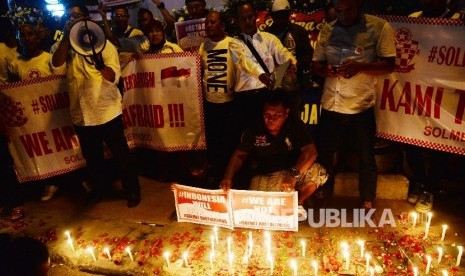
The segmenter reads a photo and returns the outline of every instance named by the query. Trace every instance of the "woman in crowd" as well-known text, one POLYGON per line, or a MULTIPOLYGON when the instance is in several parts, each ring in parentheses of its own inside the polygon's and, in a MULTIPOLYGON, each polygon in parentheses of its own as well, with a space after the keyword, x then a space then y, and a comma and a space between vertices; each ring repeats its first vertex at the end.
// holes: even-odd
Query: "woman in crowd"
POLYGON ((167 41, 165 37, 165 33, 163 23, 155 19, 148 23, 146 28, 143 29, 144 34, 148 39, 150 43, 150 49, 145 53, 169 53, 184 52, 177 44, 167 41))

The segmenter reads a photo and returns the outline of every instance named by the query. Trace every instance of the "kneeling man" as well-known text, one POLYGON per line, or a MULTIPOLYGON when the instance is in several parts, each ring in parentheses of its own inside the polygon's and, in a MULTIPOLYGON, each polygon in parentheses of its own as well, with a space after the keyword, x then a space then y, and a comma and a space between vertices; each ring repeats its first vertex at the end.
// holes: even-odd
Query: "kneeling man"
POLYGON ((306 211, 302 206, 305 200, 321 185, 326 182, 328 176, 325 169, 315 161, 317 156, 317 151, 311 135, 307 131, 303 122, 293 116, 289 117, 290 108, 287 96, 284 92, 278 90, 273 92, 269 91, 264 103, 262 117, 258 122, 244 132, 239 145, 231 157, 220 185, 223 190, 228 191, 232 186, 234 177, 249 156, 254 158, 253 166, 254 176, 251 181, 250 190, 271 191, 298 191, 299 220, 306 220, 306 211))

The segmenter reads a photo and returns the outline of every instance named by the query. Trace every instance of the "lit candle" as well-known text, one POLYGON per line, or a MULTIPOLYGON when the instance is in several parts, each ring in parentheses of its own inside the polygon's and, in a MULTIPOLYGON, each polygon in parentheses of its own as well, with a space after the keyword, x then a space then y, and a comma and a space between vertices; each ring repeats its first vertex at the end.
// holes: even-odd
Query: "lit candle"
POLYGON ((213 228, 215 240, 216 244, 218 244, 218 229, 216 226, 213 228))
POLYGON ((444 242, 446 231, 448 227, 447 225, 442 225, 442 229, 441 242, 444 242))
POLYGON ((442 275, 444 276, 448 276, 448 272, 447 271, 443 269, 442 271, 442 275))
POLYGON ((248 247, 247 244, 244 252, 244 255, 242 261, 242 263, 246 263, 244 264, 248 265, 249 259, 248 247))
POLYGON ((128 245, 125 249, 126 253, 129 255, 131 262, 134 262, 133 256, 131 250, 129 246, 128 245))
POLYGON ((291 266, 293 270, 293 275, 296 276, 297 276, 297 264, 295 260, 293 258, 291 261, 291 266))
POLYGON ((347 242, 341 242, 341 246, 343 250, 343 251, 347 251, 349 248, 347 242))
POLYGON ((267 252, 267 255, 270 255, 271 253, 271 237, 268 231, 265 231, 264 235, 265 237, 265 244, 267 252))
POLYGON ((166 252, 165 251, 164 256, 168 269, 170 266, 170 259, 169 261, 170 256, 170 252, 166 252))
POLYGON ((411 213, 413 222, 412 225, 412 227, 415 228, 416 226, 417 221, 418 217, 418 213, 414 212, 411 213))
POLYGON ((103 251, 104 251, 104 254, 105 252, 107 256, 110 261, 112 260, 112 259, 109 248, 107 247, 105 247, 103 251))
POLYGON ((305 257, 306 253, 306 242, 305 240, 301 240, 302 253, 302 257, 305 257))
POLYGON ((312 266, 314 271, 314 275, 316 276, 318 273, 318 264, 316 260, 313 260, 312 262, 312 266))
POLYGON ((229 262, 229 270, 232 274, 233 272, 233 264, 234 254, 230 254, 228 258, 229 262))
POLYGON ((413 276, 418 276, 418 268, 416 267, 413 268, 413 274, 414 272, 413 276))
POLYGON ((367 273, 369 271, 370 263, 370 259, 371 257, 369 253, 367 253, 365 254, 366 262, 366 269, 367 273))
POLYGON ((210 236, 211 246, 211 251, 214 252, 215 250, 215 239, 213 235, 210 236))
POLYGON ((249 230, 249 238, 248 242, 249 248, 249 253, 248 255, 249 257, 252 256, 253 244, 252 234, 249 230))
POLYGON ((463 251, 463 246, 459 246, 457 247, 459 251, 459 252, 457 256, 456 265, 457 267, 460 266, 461 259, 463 251))
POLYGON ((274 263, 273 258, 271 254, 269 254, 268 253, 267 258, 269 264, 270 270, 270 275, 272 275, 274 271, 274 263))
POLYGON ((429 227, 431 225, 432 213, 433 212, 428 212, 427 215, 427 223, 429 227))
POLYGON ((349 270, 349 267, 350 255, 348 250, 345 250, 343 253, 345 260, 345 270, 349 270))
POLYGON ((68 240, 71 240, 70 231, 66 231, 64 232, 67 237, 68 240))
POLYGON ((72 239, 68 239, 67 242, 70 246, 72 250, 72 251, 74 254, 75 250, 72 239))
POLYGON ((357 242, 360 246, 360 257, 362 257, 363 259, 364 253, 364 241, 362 240, 360 240, 357 242))
POLYGON ((94 261, 95 263, 96 261, 96 257, 95 255, 92 247, 87 247, 87 249, 86 249, 89 253, 94 261))
POLYGON ((438 265, 439 265, 442 259, 443 251, 442 247, 438 247, 437 249, 438 253, 438 265))
POLYGON ((231 248, 232 238, 230 235, 227 239, 227 243, 228 257, 231 253, 231 248))
POLYGON ((211 270, 213 270, 213 260, 214 252, 210 252, 209 258, 210 266, 211 270))
POLYGON ((375 268, 374 267, 370 267, 369 272, 370 270, 370 276, 374 276, 375 272, 375 268))
POLYGON ((432 257, 428 255, 426 256, 427 260, 427 264, 425 274, 427 275, 429 274, 430 266, 431 268, 432 257))
POLYGON ((429 226, 431 226, 427 223, 425 226, 425 234, 423 238, 424 239, 426 239, 428 235, 429 231, 429 226))
POLYGON ((265 240, 265 244, 267 252, 267 255, 271 254, 271 241, 269 240, 265 240))
POLYGON ((185 251, 182 256, 186 267, 188 267, 188 253, 189 252, 185 251))

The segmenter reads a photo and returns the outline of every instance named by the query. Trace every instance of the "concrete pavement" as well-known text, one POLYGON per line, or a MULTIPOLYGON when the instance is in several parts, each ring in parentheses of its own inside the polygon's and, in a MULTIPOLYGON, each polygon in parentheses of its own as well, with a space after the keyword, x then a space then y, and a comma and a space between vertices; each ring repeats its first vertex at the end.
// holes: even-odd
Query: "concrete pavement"
MULTIPOLYGON (((49 202, 31 201, 25 204, 26 218, 14 223, 4 219, 0 223, 0 232, 8 232, 15 236, 27 235, 39 238, 48 244, 52 259, 51 275, 198 275, 202 274, 215 275, 228 274, 226 262, 215 260, 215 273, 210 270, 208 258, 210 243, 211 227, 186 223, 177 223, 176 219, 173 195, 169 188, 170 184, 140 176, 142 191, 142 202, 138 207, 130 209, 126 208, 126 201, 115 196, 92 205, 85 201, 83 192, 78 189, 62 189, 56 197, 49 202), (170 263, 175 266, 182 264, 182 252, 189 250, 189 269, 179 268, 176 272, 166 273, 167 267, 163 253, 170 251, 170 263), (68 242, 64 231, 70 231, 73 249, 68 242), (107 247, 110 251, 112 261, 103 250, 107 247), (93 249, 95 260, 87 249, 90 245, 93 249), (131 253, 125 251, 128 246, 131 253)), ((299 223, 299 231, 294 233, 280 232, 272 232, 275 247, 273 251, 276 255, 274 275, 292 275, 289 259, 295 257, 300 263, 298 272, 302 275, 310 275, 311 268, 303 263, 310 258, 321 258, 320 270, 333 271, 341 265, 334 251, 341 239, 353 243, 355 239, 361 238, 367 241, 366 247, 374 256, 378 254, 376 261, 384 270, 378 274, 386 274, 394 269, 396 274, 407 274, 408 260, 424 269, 424 255, 429 254, 436 258, 443 224, 448 224, 448 229, 443 246, 445 255, 442 263, 431 268, 431 274, 440 275, 442 268, 459 275, 464 275, 464 260, 458 269, 454 268, 457 249, 456 245, 465 245, 464 187, 450 182, 446 194, 435 198, 435 206, 428 238, 423 241, 424 225, 419 223, 414 229, 407 221, 407 213, 413 210, 413 206, 405 200, 378 199, 376 203, 377 210, 375 216, 379 219, 383 210, 390 209, 395 216, 397 227, 375 228, 312 228, 306 223, 299 223), (303 238, 309 241, 309 249, 307 259, 300 256, 299 242, 303 238), (336 256, 335 264, 329 265, 323 256, 336 256), (405 256, 397 256, 402 251, 406 252, 405 256), (406 237, 411 239, 406 243, 406 237)), ((263 275, 271 273, 266 263, 258 262, 254 266, 244 267, 239 263, 234 275, 263 275)), ((327 203, 327 208, 351 209, 358 208, 358 198, 336 196, 327 203)), ((236 254, 243 253, 244 238, 249 230, 239 229, 233 231, 220 229, 220 240, 225 240, 227 235, 233 235, 237 249, 236 254)), ((262 231, 253 231, 254 239, 259 240, 262 231)), ((224 246, 219 245, 218 252, 224 252, 224 246)), ((364 265, 354 264, 354 269, 358 269, 364 265)), ((357 250, 353 244, 353 253, 357 250)))

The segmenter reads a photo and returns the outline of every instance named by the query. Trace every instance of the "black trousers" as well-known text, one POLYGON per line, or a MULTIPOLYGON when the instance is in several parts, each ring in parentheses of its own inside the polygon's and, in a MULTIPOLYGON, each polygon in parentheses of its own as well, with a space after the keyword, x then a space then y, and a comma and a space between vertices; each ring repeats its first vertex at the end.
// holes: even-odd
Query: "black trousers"
POLYGON ((101 191, 103 183, 106 183, 104 155, 104 141, 110 150, 117 164, 123 188, 128 193, 139 193, 140 189, 137 171, 135 167, 135 163, 131 154, 124 135, 124 130, 122 122, 122 116, 119 116, 114 119, 104 124, 96 126, 74 126, 79 139, 83 156, 86 160, 87 166, 88 179, 94 188, 101 191))
POLYGON ((233 101, 225 103, 218 103, 204 102, 206 138, 207 140, 207 152, 210 165, 210 172, 212 177, 219 181, 223 176, 227 165, 237 143, 234 138, 234 131, 232 127, 233 123, 233 115, 234 105, 233 101))
POLYGON ((359 192, 360 196, 363 201, 372 201, 376 198, 377 176, 377 169, 374 148, 376 125, 374 113, 374 109, 372 108, 357 114, 343 114, 322 109, 320 125, 320 146, 318 150, 318 157, 320 164, 326 168, 330 176, 327 183, 327 188, 332 189, 334 182, 334 155, 343 142, 349 139, 354 146, 359 158, 359 192))

